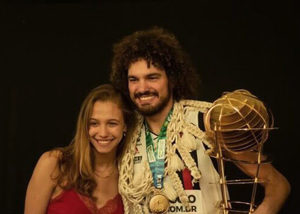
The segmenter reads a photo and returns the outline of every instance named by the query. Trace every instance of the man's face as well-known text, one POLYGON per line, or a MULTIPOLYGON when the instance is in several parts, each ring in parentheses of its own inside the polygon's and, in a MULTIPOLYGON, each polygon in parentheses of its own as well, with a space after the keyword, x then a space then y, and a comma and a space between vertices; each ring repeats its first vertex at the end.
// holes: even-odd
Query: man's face
POLYGON ((151 116, 164 110, 164 109, 168 109, 172 106, 173 100, 169 87, 168 79, 165 71, 157 68, 151 64, 149 69, 146 61, 142 59, 138 61, 131 64, 128 70, 128 83, 129 93, 132 100, 140 113, 146 116, 151 116))

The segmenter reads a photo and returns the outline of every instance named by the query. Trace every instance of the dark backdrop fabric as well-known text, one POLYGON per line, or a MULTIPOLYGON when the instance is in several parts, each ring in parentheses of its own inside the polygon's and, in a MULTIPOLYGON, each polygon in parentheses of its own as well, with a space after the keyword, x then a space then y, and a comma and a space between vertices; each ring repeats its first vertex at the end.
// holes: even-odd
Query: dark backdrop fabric
POLYGON ((287 177, 292 186, 292 194, 281 213, 298 213, 295 195, 299 188, 297 173, 299 160, 298 129, 299 113, 297 103, 299 96, 299 84, 295 74, 299 71, 296 55, 299 51, 299 9, 297 1, 282 1, 278 3, 271 1, 136 1, 50 1, 43 0, 34 1, 1 0, 0 38, 1 48, 0 68, 1 72, 1 113, 0 145, 1 161, 1 206, 3 213, 12 214, 23 213, 26 188, 35 165, 42 153, 55 147, 68 145, 74 136, 76 120, 81 103, 89 91, 100 84, 108 82, 112 52, 112 44, 118 41, 124 36, 136 30, 145 29, 153 25, 165 27, 176 35, 184 48, 190 55, 201 77, 200 100, 213 101, 221 96, 223 92, 239 89, 247 89, 263 101, 273 112, 276 130, 271 131, 269 137, 264 146, 265 152, 272 155, 274 166, 287 177))

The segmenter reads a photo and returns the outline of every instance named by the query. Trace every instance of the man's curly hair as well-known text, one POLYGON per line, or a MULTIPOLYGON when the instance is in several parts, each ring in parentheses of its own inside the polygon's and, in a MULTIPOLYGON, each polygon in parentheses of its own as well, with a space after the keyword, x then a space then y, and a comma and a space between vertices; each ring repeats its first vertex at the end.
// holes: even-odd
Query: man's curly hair
POLYGON ((189 58, 180 45, 179 42, 173 34, 162 28, 156 26, 144 31, 137 31, 132 34, 125 37, 118 43, 114 44, 113 48, 112 71, 110 76, 110 80, 115 87, 124 92, 124 93, 129 99, 128 82, 128 70, 130 65, 135 62, 142 59, 147 60, 148 67, 152 64, 156 67, 165 71, 169 80, 169 86, 172 90, 174 100, 178 101, 184 99, 195 99, 197 94, 199 80, 198 75, 191 63, 189 58))

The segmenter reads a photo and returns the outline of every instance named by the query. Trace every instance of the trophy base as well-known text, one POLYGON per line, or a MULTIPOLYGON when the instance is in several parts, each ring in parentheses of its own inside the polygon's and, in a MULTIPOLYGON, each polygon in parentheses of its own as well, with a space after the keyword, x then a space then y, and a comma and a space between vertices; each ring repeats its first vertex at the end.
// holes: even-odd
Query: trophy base
POLYGON ((250 214, 253 213, 257 206, 248 202, 238 201, 232 201, 228 200, 228 208, 223 204, 222 203, 220 208, 223 212, 223 214, 227 214, 246 213, 250 214))

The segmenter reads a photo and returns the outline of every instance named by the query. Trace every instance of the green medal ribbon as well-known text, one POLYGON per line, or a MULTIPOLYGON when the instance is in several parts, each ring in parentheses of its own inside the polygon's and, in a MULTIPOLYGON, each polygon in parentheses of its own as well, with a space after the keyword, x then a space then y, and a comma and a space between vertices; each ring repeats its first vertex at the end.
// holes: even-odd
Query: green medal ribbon
POLYGON ((158 189, 164 188, 163 187, 163 180, 165 164, 165 147, 166 139, 167 127, 171 119, 173 108, 172 108, 168 114, 168 115, 165 120, 158 136, 156 148, 155 149, 154 145, 149 129, 147 122, 145 121, 146 143, 146 147, 148 160, 153 177, 154 181, 154 186, 158 189))

